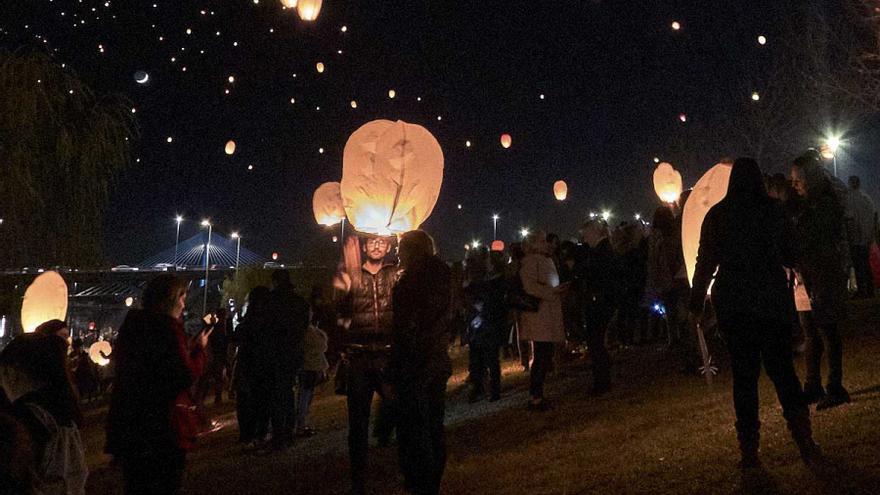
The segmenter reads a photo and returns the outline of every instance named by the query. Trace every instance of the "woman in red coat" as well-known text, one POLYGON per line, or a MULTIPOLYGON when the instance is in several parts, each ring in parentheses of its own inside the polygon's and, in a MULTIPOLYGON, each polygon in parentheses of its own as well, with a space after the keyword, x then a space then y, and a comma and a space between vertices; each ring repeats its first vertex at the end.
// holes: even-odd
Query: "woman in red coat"
POLYGON ((113 355, 116 363, 116 375, 107 422, 107 452, 115 456, 122 468, 125 494, 150 493, 176 493, 181 486, 186 451, 193 449, 197 425, 189 390, 193 383, 202 373, 205 362, 205 348, 211 331, 202 332, 188 343, 182 321, 188 282, 171 274, 163 274, 150 282, 143 293, 143 310, 130 310, 122 326, 113 355))

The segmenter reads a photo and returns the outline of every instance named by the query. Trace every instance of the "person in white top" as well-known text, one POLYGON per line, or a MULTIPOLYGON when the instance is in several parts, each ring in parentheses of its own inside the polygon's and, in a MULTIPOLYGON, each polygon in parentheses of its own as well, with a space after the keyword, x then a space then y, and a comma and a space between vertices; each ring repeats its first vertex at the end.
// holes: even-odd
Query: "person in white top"
POLYGON ((877 213, 873 201, 860 187, 860 178, 852 175, 849 179, 849 191, 847 197, 848 228, 850 253, 853 267, 856 275, 857 289, 856 298, 874 298, 874 285, 869 262, 870 245, 874 242, 877 223, 877 213))

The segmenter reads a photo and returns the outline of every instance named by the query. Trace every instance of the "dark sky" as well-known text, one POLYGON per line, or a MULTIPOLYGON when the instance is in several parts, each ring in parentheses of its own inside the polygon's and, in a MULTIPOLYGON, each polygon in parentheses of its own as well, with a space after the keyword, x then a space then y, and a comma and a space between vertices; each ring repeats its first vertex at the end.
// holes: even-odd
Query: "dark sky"
MULTIPOLYGON (((438 205, 424 227, 435 235, 448 258, 458 254, 465 241, 491 238, 493 212, 500 214, 499 237, 512 240, 521 226, 542 227, 568 234, 588 211, 610 208, 619 220, 657 206, 650 179, 655 155, 664 158, 664 148, 690 125, 708 121, 747 103, 749 92, 730 99, 736 76, 730 72, 742 59, 760 61, 768 57, 788 1, 577 1, 457 1, 325 0, 319 19, 312 25, 281 9, 280 0, 164 1, 14 0, 0 12, 0 47, 15 48, 23 43, 43 45, 98 92, 119 92, 133 100, 141 133, 135 155, 141 160, 120 176, 106 218, 106 255, 109 263, 134 263, 174 243, 176 213, 192 220, 211 216, 218 232, 241 231, 245 246, 266 256, 276 250, 286 262, 310 257, 304 253, 329 248, 331 232, 314 224, 310 195, 322 182, 340 179, 344 141, 359 126, 375 118, 400 119, 425 126, 437 137, 445 154, 445 178, 438 205), (552 197, 552 183, 560 178, 569 182, 569 200, 559 204, 552 197), (502 150, 498 137, 506 131, 513 136, 513 147, 502 150), (234 139, 239 147, 231 158, 222 151, 227 140, 234 139), (149 73, 149 84, 137 85, 133 76, 139 69, 149 73), (319 60, 327 66, 322 75, 314 67, 319 60), (758 45, 757 36, 768 36, 767 46, 758 45), (671 29, 672 21, 681 22, 681 31, 671 29)), ((674 163, 691 185, 712 163, 674 163)), ((198 223, 183 223, 181 238, 195 234, 198 223)))

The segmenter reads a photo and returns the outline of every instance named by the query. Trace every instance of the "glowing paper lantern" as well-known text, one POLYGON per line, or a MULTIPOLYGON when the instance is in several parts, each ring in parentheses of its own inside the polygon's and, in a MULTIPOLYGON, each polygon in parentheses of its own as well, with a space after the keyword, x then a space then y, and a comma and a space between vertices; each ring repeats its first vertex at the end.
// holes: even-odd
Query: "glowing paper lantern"
POLYGON ((225 148, 225 153, 228 155, 233 155, 236 149, 236 143, 232 140, 230 140, 226 143, 225 148))
POLYGON ((653 177, 654 188, 657 195, 664 203, 673 203, 677 201, 682 191, 682 179, 680 173, 675 170, 669 163, 664 162, 658 165, 654 172, 653 177))
POLYGON ((554 195, 557 200, 562 201, 567 198, 568 187, 565 181, 559 180, 554 183, 553 189, 554 195))
POLYGON ((111 361, 104 356, 109 356, 112 352, 112 347, 110 343, 106 341, 98 341, 91 345, 89 349, 89 356, 92 361, 100 366, 106 366, 111 361))
POLYGON ((351 108, 355 109, 357 108, 357 104, 356 100, 352 100, 350 103, 351 108))
POLYGON ((500 140, 502 147, 506 149, 510 147, 512 143, 512 137, 508 134, 506 133, 501 135, 500 140))
POLYGON ((316 20, 320 12, 322 4, 322 0, 297 0, 296 6, 299 17, 304 21, 312 21, 316 20))
POLYGON ((22 302, 21 317, 21 323, 25 333, 31 333, 35 331, 36 327, 45 322, 52 319, 65 320, 68 306, 68 291, 66 283, 56 271, 47 271, 37 277, 26 291, 22 302))
POLYGON ((428 217, 436 204, 443 178, 444 158, 439 144, 432 134, 423 127, 401 121, 376 120, 366 124, 353 133, 346 143, 343 158, 343 175, 341 183, 341 193, 347 218, 358 232, 380 235, 400 234, 418 228, 428 217))
POLYGON ((313 196, 313 211, 317 223, 322 225, 329 226, 340 223, 345 217, 345 212, 340 191, 340 183, 336 182, 327 182, 318 187, 313 196))
POLYGON ((291 9, 296 8, 297 6, 298 0, 281 0, 282 5, 286 8, 291 9))
POLYGON ((325 69, 325 67, 323 63, 322 62, 318 62, 316 65, 316 69, 318 73, 323 73, 325 69))
POLYGON ((388 97, 391 99, 395 98, 396 94, 396 91, 393 89, 392 89, 388 91, 388 97))
POLYGON ((729 179, 732 167, 730 163, 719 163, 714 166, 701 177, 694 187, 685 205, 682 215, 682 247, 689 280, 692 285, 700 239, 702 224, 705 216, 711 207, 718 203, 726 196, 729 179))
POLYGON ((503 252, 505 248, 505 243, 500 240, 496 240, 492 242, 491 247, 491 251, 494 251, 503 252))

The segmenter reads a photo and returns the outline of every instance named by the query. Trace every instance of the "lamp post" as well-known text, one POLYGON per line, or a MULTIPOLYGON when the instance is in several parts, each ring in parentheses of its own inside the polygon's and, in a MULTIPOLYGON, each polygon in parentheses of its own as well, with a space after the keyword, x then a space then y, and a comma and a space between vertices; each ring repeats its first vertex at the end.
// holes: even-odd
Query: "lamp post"
POLYGON ((833 163, 833 172, 835 177, 838 177, 837 161, 836 154, 842 143, 840 137, 835 135, 826 138, 825 142, 820 151, 823 157, 827 159, 831 159, 833 163))
POLYGON ((177 224, 176 233, 175 249, 174 262, 174 269, 177 270, 178 262, 178 252, 179 238, 180 226, 184 218, 180 215, 177 215, 175 219, 177 224))
POLYGON ((523 239, 529 235, 530 233, 529 229, 527 228, 521 228, 520 233, 520 234, 523 239))
POLYGON ((235 267, 236 275, 237 277, 239 266, 240 251, 241 237, 236 231, 231 234, 231 238, 236 239, 237 243, 236 256, 236 260, 235 267))
POLYGON ((209 283, 209 260, 210 244, 212 232, 212 225, 209 220, 206 219, 201 222, 202 227, 208 227, 208 234, 205 252, 205 283, 204 287, 203 314, 207 314, 207 299, 209 283))
POLYGON ((499 219, 500 218, 498 214, 493 214, 492 218, 493 220, 493 240, 497 240, 497 223, 499 219))

